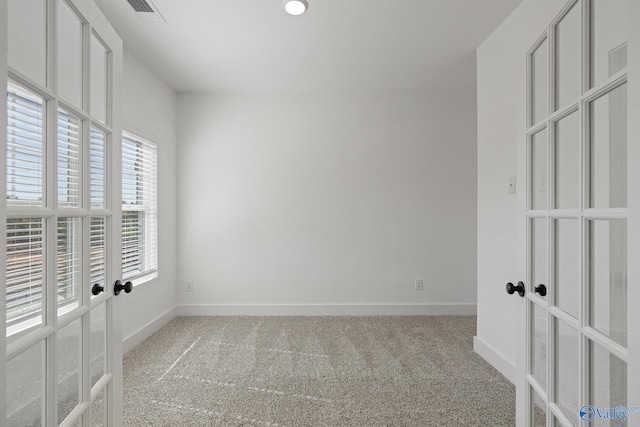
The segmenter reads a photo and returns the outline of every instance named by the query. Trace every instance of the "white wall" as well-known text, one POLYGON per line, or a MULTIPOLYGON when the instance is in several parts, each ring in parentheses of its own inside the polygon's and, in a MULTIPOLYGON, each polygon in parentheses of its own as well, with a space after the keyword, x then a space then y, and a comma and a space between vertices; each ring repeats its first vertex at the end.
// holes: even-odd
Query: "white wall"
POLYGON ((332 314, 461 312, 475 312, 475 173, 475 96, 421 96, 373 97, 326 96, 322 97, 180 94, 178 98, 179 148, 178 156, 179 256, 179 300, 184 314, 332 314), (425 291, 414 291, 414 280, 424 279, 425 291), (194 292, 185 292, 185 281, 193 280, 194 292))
POLYGON ((158 226, 159 266, 158 277, 148 282, 136 286, 132 293, 123 298, 122 320, 125 353, 175 316, 176 287, 177 279, 177 262, 176 155, 177 142, 176 133, 176 93, 131 54, 125 50, 124 55, 124 90, 123 99, 124 111, 123 115, 124 129, 157 143, 158 149, 158 226))

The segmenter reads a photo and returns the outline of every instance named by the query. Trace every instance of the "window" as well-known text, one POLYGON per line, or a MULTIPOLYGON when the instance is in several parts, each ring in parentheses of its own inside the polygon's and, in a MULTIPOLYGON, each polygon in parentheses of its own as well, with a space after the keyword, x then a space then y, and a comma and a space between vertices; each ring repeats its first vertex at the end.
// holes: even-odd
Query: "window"
MULTIPOLYGON (((6 199, 9 207, 43 206, 43 199, 44 114, 46 102, 32 91, 9 80, 7 95, 6 199)), ((15 325, 22 324, 28 327, 42 323, 42 290, 45 276, 43 271, 45 218, 35 216, 27 218, 8 218, 6 225, 6 316, 8 331, 15 325)))
POLYGON ((123 279, 132 279, 157 272, 157 151, 157 145, 124 131, 122 145, 122 273, 123 279))

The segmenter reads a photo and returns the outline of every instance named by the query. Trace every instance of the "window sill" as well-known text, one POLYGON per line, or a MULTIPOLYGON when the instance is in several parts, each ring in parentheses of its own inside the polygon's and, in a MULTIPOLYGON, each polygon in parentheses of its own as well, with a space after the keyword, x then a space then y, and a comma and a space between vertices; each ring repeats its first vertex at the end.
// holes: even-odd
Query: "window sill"
POLYGON ((134 287, 136 287, 143 284, 151 281, 157 278, 158 274, 157 270, 155 270, 147 273, 122 280, 125 282, 128 281, 132 282, 134 287))

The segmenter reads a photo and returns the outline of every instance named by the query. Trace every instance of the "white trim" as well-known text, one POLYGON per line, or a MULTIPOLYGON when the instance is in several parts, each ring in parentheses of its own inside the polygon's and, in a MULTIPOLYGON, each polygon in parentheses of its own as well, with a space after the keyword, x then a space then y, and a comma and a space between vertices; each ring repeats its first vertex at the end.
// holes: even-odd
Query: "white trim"
POLYGON ((138 286, 151 281, 158 278, 158 268, 153 270, 131 278, 127 278, 126 281, 131 281, 133 284, 134 288, 138 286))
POLYGON ((144 341, 153 334, 165 326, 178 316, 178 306, 173 306, 168 310, 161 314, 127 337, 123 339, 123 354, 127 353, 132 349, 144 341))
MULTIPOLYGON (((7 218, 6 199, 6 98, 4 98, 5 107, 0 108, 0 149, 0 163, 2 172, 0 174, 0 186, 2 193, 0 197, 0 245, 6 248, 6 222, 7 218)), ((0 379, 0 401, 5 402, 7 397, 6 376, 7 358, 6 351, 7 347, 6 332, 6 280, 0 281, 0 302, 5 308, 0 315, 0 327, 5 333, 0 334, 0 379)), ((7 89, 8 57, 8 45, 7 41, 8 31, 7 1, 0 1, 0 77, 0 93, 6 93, 7 89)), ((0 251, 0 277, 6 278, 6 251, 0 251)), ((0 420, 7 420, 5 403, 0 406, 0 420)))
POLYGON ((513 384, 516 385, 516 364, 508 360, 508 359, 492 346, 480 337, 474 335, 473 342, 473 350, 487 362, 492 366, 513 384))
MULTIPOLYGON (((633 119, 628 120, 628 151, 627 155, 628 163, 628 195, 629 217, 627 228, 628 245, 627 250, 628 279, 627 296, 628 305, 627 316, 628 333, 627 401, 633 405, 640 405, 640 377, 640 327, 636 326, 640 323, 640 312, 637 308, 640 303, 640 289, 637 285, 640 279, 640 266, 638 262, 640 258, 640 197, 637 184, 640 180, 640 147, 637 143, 640 137, 640 122, 636 119, 640 113, 640 27, 636 24, 640 18, 640 1, 631 1, 628 6, 629 10, 628 23, 628 64, 629 78, 628 101, 628 117, 633 119)), ((638 425, 640 414, 634 414, 634 419, 629 421, 630 425, 638 425)))
POLYGON ((236 315, 249 316, 374 316, 455 315, 476 315, 477 308, 475 303, 461 304, 442 303, 438 304, 182 304, 177 306, 178 316, 232 316, 236 315))

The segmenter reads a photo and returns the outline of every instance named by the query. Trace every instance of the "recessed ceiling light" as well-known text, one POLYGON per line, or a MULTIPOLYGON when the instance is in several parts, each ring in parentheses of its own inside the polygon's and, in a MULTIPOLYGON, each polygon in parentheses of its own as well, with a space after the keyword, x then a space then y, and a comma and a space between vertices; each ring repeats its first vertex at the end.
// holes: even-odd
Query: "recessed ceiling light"
POLYGON ((304 13, 308 7, 308 4, 306 0, 287 0, 285 3, 285 11, 291 15, 297 16, 304 13))

